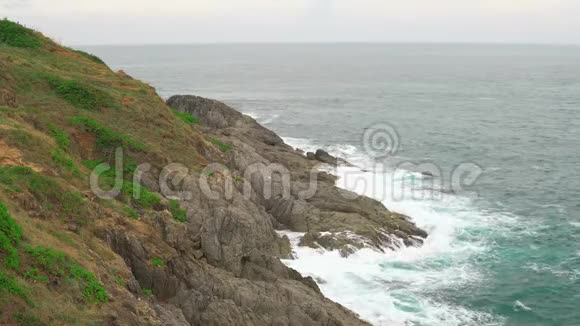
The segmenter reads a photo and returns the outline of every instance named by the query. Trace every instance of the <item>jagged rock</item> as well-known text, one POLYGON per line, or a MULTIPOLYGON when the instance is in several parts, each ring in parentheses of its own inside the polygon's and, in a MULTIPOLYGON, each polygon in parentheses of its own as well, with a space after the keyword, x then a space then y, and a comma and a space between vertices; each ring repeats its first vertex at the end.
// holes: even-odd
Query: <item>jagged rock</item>
POLYGON ((239 171, 242 175, 250 166, 256 170, 247 180, 251 185, 252 193, 251 199, 258 207, 262 206, 280 224, 294 231, 303 232, 330 232, 342 235, 338 241, 322 241, 316 245, 338 250, 346 256, 363 245, 381 251, 384 247, 397 248, 403 240, 408 245, 418 245, 427 234, 416 226, 405 216, 390 212, 378 201, 337 188, 334 184, 336 178, 316 171, 316 160, 331 164, 349 164, 344 160, 338 159, 322 150, 304 156, 282 142, 273 148, 261 141, 263 133, 272 134, 268 130, 220 102, 189 96, 175 96, 168 99, 168 104, 180 111, 193 113, 218 133, 225 127, 228 131, 228 138, 235 148, 225 163, 230 169, 239 171), (268 168, 271 163, 283 165, 290 177, 288 182, 278 174, 273 174, 268 168), (266 179, 270 185, 265 193, 266 179), (347 233, 353 236, 344 237, 347 233), (402 241, 392 241, 398 238, 402 241), (417 239, 412 241, 406 239, 417 239))
POLYGON ((335 166, 336 164, 337 166, 337 158, 331 155, 327 152, 321 149, 318 149, 315 154, 315 158, 320 161, 327 164, 335 166))

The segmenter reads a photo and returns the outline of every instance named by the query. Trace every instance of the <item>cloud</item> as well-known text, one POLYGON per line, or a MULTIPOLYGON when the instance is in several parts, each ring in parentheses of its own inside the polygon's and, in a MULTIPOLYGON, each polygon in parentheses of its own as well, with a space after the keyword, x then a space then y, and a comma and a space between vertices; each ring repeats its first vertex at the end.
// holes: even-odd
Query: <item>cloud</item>
POLYGON ((197 42, 259 42, 280 41, 284 42, 321 41, 335 42, 339 41, 474 42, 546 42, 580 43, 580 22, 577 18, 580 14, 580 3, 576 0, 447 0, 428 1, 416 0, 162 0, 0 0, 0 17, 4 15, 44 31, 49 35, 67 43, 136 43, 197 42))

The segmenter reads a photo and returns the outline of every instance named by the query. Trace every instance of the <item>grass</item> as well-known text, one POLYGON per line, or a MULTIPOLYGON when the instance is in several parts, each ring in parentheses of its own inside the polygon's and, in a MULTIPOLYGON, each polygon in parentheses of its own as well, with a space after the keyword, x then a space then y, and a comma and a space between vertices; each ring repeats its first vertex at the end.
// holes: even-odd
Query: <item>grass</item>
POLYGON ((82 127, 87 131, 95 135, 97 147, 101 149, 113 149, 117 147, 130 148, 139 151, 145 151, 145 146, 131 139, 129 136, 110 129, 104 126, 96 120, 88 117, 79 116, 71 119, 70 121, 73 125, 82 127))
POLYGON ((20 242, 22 235, 22 230, 9 213, 5 205, 0 201, 0 253, 5 254, 3 259, 5 267, 12 269, 17 269, 20 265, 20 259, 16 247, 20 242))
POLYGON ((132 207, 126 206, 124 208, 124 212, 127 216, 132 218, 133 219, 138 220, 140 216, 132 207))
POLYGON ((106 65, 106 63, 101 59, 97 56, 90 53, 85 52, 85 51, 73 49, 70 49, 71 51, 89 59, 90 60, 96 63, 106 65))
POLYGON ((65 79, 51 75, 44 76, 57 95, 76 107, 84 110, 95 111, 106 108, 119 108, 119 105, 111 95, 97 88, 80 82, 76 80, 71 80, 65 79))
POLYGON ((126 281, 118 275, 114 275, 114 278, 117 284, 120 286, 124 287, 126 285, 126 281))
MULTIPOLYGON (((151 192, 139 184, 128 180, 127 179, 132 179, 136 168, 136 166, 130 158, 127 157, 123 159, 123 175, 126 179, 124 179, 121 190, 121 198, 128 202, 132 203, 135 207, 147 209, 151 209, 159 205, 161 200, 160 196, 155 193, 151 192)), ((115 169, 110 169, 100 173, 100 180, 105 186, 112 187, 115 183, 115 169)), ((90 169, 95 169, 104 161, 100 160, 84 161, 84 164, 90 169)), ((132 218, 137 218, 140 216, 131 207, 127 207, 124 212, 132 218)), ((111 162, 110 165, 114 166, 116 162, 111 162)))
POLYGON ((173 113, 179 118, 187 124, 190 125, 196 125, 200 123, 199 119, 191 114, 178 111, 174 109, 172 109, 173 113))
POLYGON ((61 216, 72 218, 82 223, 84 218, 88 212, 85 201, 79 193, 71 191, 67 191, 54 180, 38 173, 27 167, 17 166, 12 167, 4 166, 0 166, 0 184, 4 185, 9 191, 20 192, 27 190, 38 200, 42 207, 42 211, 52 211, 60 213, 61 216))
POLYGON ((59 148, 64 151, 69 151, 70 139, 68 135, 65 131, 58 127, 52 124, 49 124, 48 127, 49 134, 54 138, 59 148))
POLYGON ((125 181, 123 185, 122 192, 124 196, 128 199, 136 206, 146 209, 152 209, 158 205, 161 200, 160 196, 156 194, 151 192, 144 187, 136 183, 125 181))
POLYGON ((76 176, 80 176, 80 172, 79 170, 75 165, 72 159, 69 157, 59 149, 55 149, 51 152, 51 156, 54 162, 60 167, 61 167, 66 170, 71 172, 76 176))
POLYGON ((143 289, 142 291, 144 295, 149 296, 153 296, 153 294, 152 290, 148 289, 143 289))
POLYGON ((41 274, 40 270, 38 268, 35 268, 23 273, 23 277, 34 282, 49 283, 49 278, 45 275, 41 274))
POLYGON ((156 268, 160 267, 164 267, 166 263, 165 262, 164 260, 158 257, 153 257, 151 260, 151 262, 152 266, 156 268))
POLYGON ((42 39, 33 31, 15 22, 10 21, 6 19, 2 19, 0 22, 0 42, 9 46, 21 48, 25 48, 36 49, 41 47, 43 43, 42 39))
POLYGON ((34 260, 34 264, 38 270, 37 277, 42 274, 48 278, 66 278, 76 280, 81 284, 83 296, 87 302, 96 304, 109 302, 109 298, 103 285, 96 279, 95 275, 76 263, 72 259, 62 252, 48 248, 42 247, 26 247, 25 252, 29 254, 34 260))
POLYGON ((224 143, 218 139, 210 137, 207 139, 212 143, 216 145, 222 152, 227 152, 232 150, 234 148, 224 143))
POLYGON ((9 294, 17 296, 27 301, 27 295, 25 289, 21 285, 17 283, 15 279, 7 274, 2 270, 0 270, 0 297, 4 297, 5 294, 9 294))
POLYGON ((13 315, 13 316, 17 326, 42 326, 46 325, 45 323, 41 321, 38 317, 28 312, 19 312, 13 315))
POLYGON ((176 220, 180 222, 184 222, 187 220, 186 211, 180 208, 179 202, 176 200, 170 200, 169 203, 169 207, 170 211, 174 218, 176 220))

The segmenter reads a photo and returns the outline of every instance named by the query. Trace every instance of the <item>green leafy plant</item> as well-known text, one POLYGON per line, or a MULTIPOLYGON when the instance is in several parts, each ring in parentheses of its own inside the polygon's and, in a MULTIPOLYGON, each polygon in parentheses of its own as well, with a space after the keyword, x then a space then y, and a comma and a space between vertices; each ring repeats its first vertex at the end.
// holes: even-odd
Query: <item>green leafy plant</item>
POLYGON ((142 291, 144 295, 149 296, 153 296, 153 294, 152 290, 148 289, 143 289, 142 291))
POLYGON ((20 242, 22 235, 22 230, 9 213, 5 205, 0 201, 0 253, 4 253, 4 265, 9 268, 16 269, 20 266, 20 259, 16 247, 20 242))
POLYGON ((101 149, 110 149, 118 147, 131 148, 140 151, 145 151, 145 146, 133 140, 129 137, 123 134, 110 129, 104 126, 99 122, 92 118, 80 116, 71 119, 70 122, 74 125, 81 126, 87 131, 95 135, 97 146, 101 149))
POLYGON ((32 281, 37 282, 48 283, 50 279, 46 276, 41 274, 40 270, 38 268, 35 268, 23 273, 23 277, 32 281))
POLYGON ((45 210, 55 210, 70 218, 74 218, 78 221, 84 223, 84 218, 87 213, 87 209, 86 204, 83 198, 79 193, 65 190, 54 180, 38 173, 27 167, 16 166, 12 167, 4 166, 0 166, 0 184, 3 184, 9 191, 19 192, 27 190, 38 200, 45 210))
POLYGON ((21 298, 26 300, 27 296, 26 292, 22 286, 16 282, 14 278, 8 275, 2 270, 0 270, 0 297, 4 296, 5 293, 15 295, 21 298))
POLYGON ((133 219, 139 219, 140 216, 132 207, 126 206, 125 205, 124 210, 125 214, 133 219))
POLYGON ((80 172, 76 166, 75 165, 72 159, 65 154, 59 149, 55 149, 51 152, 51 156, 54 162, 58 165, 66 170, 71 172, 76 176, 80 176, 80 172))
POLYGON ((173 113, 179 118, 187 124, 190 125, 196 125, 200 123, 199 119, 191 114, 178 111, 176 109, 172 109, 173 113))
POLYGON ((173 199, 169 201, 169 208, 171 213, 175 220, 179 221, 180 222, 185 222, 187 219, 186 211, 180 208, 179 202, 176 200, 174 200, 173 199))
POLYGON ((39 36, 33 31, 17 23, 10 21, 6 19, 2 19, 0 22, 0 43, 3 43, 9 46, 23 48, 33 48, 33 49, 41 47, 43 42, 39 36))
POLYGON ((55 139, 59 148, 65 151, 68 151, 70 143, 70 139, 68 135, 65 131, 58 127, 52 124, 49 124, 48 127, 49 134, 55 139))
POLYGON ((45 75, 46 79, 57 95, 79 109, 93 111, 105 108, 119 108, 119 105, 111 95, 99 89, 89 85, 87 85, 75 80, 67 80, 51 75, 45 75))
POLYGON ((152 266, 156 268, 160 267, 164 267, 165 265, 165 261, 162 259, 158 257, 153 257, 151 260, 151 262, 152 266))
POLYGON ((224 143, 218 139, 210 137, 207 139, 212 143, 216 145, 222 152, 227 152, 232 150, 234 148, 224 143))
POLYGON ((93 274, 75 262, 69 257, 62 252, 48 248, 42 247, 26 247, 25 252, 30 255, 39 271, 44 271, 48 277, 59 278, 67 278, 77 280, 83 288, 82 293, 88 303, 106 303, 109 299, 104 287, 96 278, 93 274))

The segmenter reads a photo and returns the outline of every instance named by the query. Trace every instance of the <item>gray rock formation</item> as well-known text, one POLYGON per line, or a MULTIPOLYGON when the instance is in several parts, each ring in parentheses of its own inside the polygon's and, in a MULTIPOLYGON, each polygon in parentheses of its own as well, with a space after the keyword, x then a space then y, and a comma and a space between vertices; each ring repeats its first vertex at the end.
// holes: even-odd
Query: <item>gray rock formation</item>
MULTIPOLYGON (((260 125, 252 118, 241 114, 220 102, 193 96, 176 96, 168 99, 168 105, 177 110, 195 115, 201 121, 204 134, 232 147, 227 152, 216 148, 204 153, 207 158, 226 167, 228 171, 218 169, 207 174, 194 171, 171 190, 187 194, 179 204, 187 213, 187 222, 176 222, 164 202, 154 212, 146 212, 139 223, 101 221, 96 233, 113 251, 121 256, 132 273, 126 288, 138 296, 143 289, 152 289, 154 296, 143 301, 126 303, 131 308, 126 314, 142 316, 138 324, 157 325, 368 325, 352 312, 324 297, 313 279, 301 275, 279 261, 292 255, 288 238, 279 236, 274 230, 290 230, 305 233, 300 245, 338 250, 344 257, 365 246, 379 251, 404 245, 420 245, 426 233, 414 225, 407 217, 389 211, 378 201, 341 190, 334 185, 336 177, 317 170, 321 160, 336 159, 320 151, 313 161, 287 145, 276 134, 260 125), (156 267, 151 263, 153 257, 161 257, 166 264, 156 267), (211 198, 206 195, 209 188, 216 196, 211 198)), ((145 184, 152 183, 158 178, 160 171, 154 167, 143 178, 145 184)), ((120 315, 115 317, 113 324, 123 325, 120 315)), ((150 189, 160 189, 151 184, 150 189)))

